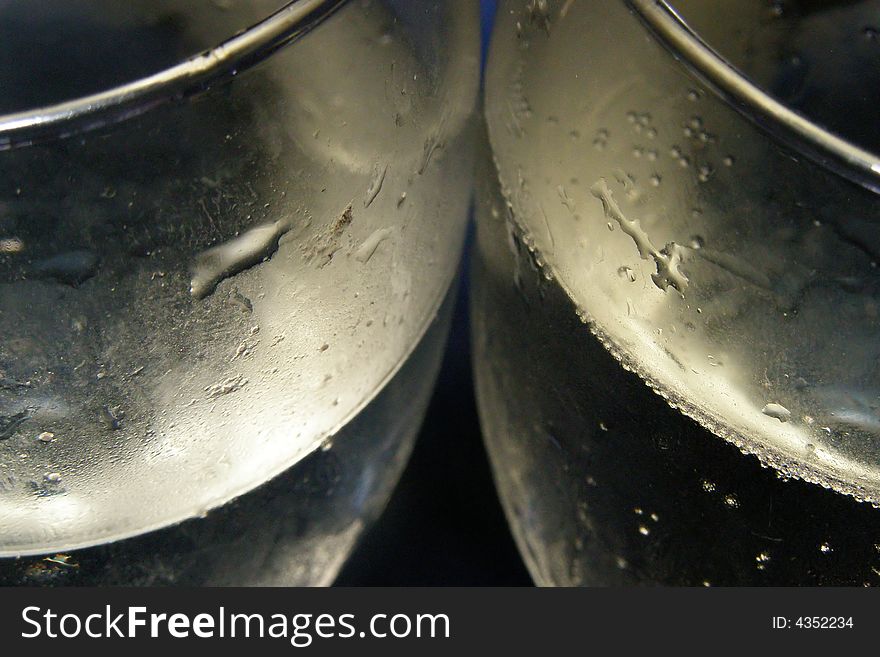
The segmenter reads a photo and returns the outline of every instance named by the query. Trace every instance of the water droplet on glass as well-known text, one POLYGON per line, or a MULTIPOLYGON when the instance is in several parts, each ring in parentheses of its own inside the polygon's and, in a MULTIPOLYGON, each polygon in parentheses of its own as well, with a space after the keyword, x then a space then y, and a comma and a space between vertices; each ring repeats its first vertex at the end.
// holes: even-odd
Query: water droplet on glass
POLYGON ((19 253, 24 250, 24 243, 19 237, 10 237, 6 238, 0 238, 0 254, 10 254, 19 253))
POLYGON ((268 258, 277 250, 280 237, 289 230, 290 224, 284 220, 258 226, 225 243, 207 250, 198 255, 193 266, 190 290, 193 297, 200 300, 212 293, 220 281, 227 277, 234 275, 268 258))
POLYGON ((791 418, 791 412, 782 405, 775 403, 767 403, 762 409, 762 413, 783 423, 788 422, 791 418))
POLYGON ((34 273, 41 277, 51 278, 59 282, 73 286, 77 286, 89 279, 97 273, 99 262, 98 255, 91 251, 82 249, 62 253, 37 262, 34 266, 34 273))
POLYGON ((377 166, 374 171, 373 177, 367 189, 364 200, 364 207, 369 207, 381 191, 388 169, 388 165, 381 167, 377 166))
POLYGON ((574 213, 576 210, 575 202, 569 196, 564 186, 560 185, 557 188, 557 192, 562 203, 569 211, 569 212, 574 213))
POLYGON ((355 259, 364 264, 368 262, 377 250, 379 246, 391 233, 391 229, 386 227, 378 229, 371 234, 360 246, 355 253, 355 259))
POLYGON ((209 399, 217 398, 237 391, 244 387, 249 382, 241 375, 237 375, 228 378, 221 382, 207 386, 205 390, 209 399))

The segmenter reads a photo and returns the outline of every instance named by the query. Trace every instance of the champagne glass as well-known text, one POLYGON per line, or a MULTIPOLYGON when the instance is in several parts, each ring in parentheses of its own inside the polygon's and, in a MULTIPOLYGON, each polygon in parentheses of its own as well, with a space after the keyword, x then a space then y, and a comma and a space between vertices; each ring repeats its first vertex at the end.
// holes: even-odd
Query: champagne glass
POLYGON ((876 2, 669 1, 512 0, 502 3, 487 72, 486 115, 491 154, 483 154, 473 314, 476 378, 482 421, 496 480, 521 551, 537 583, 549 585, 880 585, 880 347, 878 254, 880 250, 880 131, 875 120, 879 57, 876 2))
POLYGON ((0 88, 0 543, 0 582, 7 584, 323 585, 331 582, 365 525, 380 512, 409 454, 432 387, 445 338, 470 195, 471 117, 478 76, 478 22, 474 3, 462 1, 221 0, 120 2, 55 0, 5 3, 0 8, 0 88))

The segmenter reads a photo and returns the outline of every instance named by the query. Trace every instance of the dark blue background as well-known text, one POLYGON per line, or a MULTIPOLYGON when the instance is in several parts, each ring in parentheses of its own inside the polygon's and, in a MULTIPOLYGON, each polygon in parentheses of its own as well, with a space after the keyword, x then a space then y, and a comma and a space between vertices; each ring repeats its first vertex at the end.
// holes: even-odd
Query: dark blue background
POLYGON ((490 33, 495 13, 497 9, 497 0, 481 0, 482 43, 484 60, 488 45, 490 33))
MULTIPOLYGON (((495 493, 485 452, 481 441, 471 378, 467 304, 468 278, 466 263, 446 357, 424 426, 410 462, 384 515, 367 533, 340 576, 337 585, 527 585, 531 582, 518 555, 495 493)), ((484 51, 496 5, 495 0, 482 0, 484 51)))

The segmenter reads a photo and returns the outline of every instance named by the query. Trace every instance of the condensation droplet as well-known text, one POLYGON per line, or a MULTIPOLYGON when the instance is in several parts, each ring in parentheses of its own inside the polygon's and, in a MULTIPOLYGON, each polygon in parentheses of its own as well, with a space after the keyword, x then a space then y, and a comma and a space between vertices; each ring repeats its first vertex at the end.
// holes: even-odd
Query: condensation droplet
POLYGON ((384 167, 376 166, 371 180, 366 191, 364 201, 364 208, 369 207, 381 191, 388 169, 387 163, 384 167))
POLYGON ((359 247, 354 254, 357 261, 366 264, 372 257, 377 250, 379 246, 391 233, 391 229, 387 227, 378 229, 371 234, 359 247))
POLYGON ((781 405, 776 403, 767 403, 762 409, 762 413, 767 416, 778 420, 783 423, 788 422, 791 418, 791 413, 788 409, 781 405))
POLYGON ((0 254, 12 254, 19 253, 25 249, 24 242, 18 237, 10 237, 6 238, 0 238, 0 254))
MULTIPOLYGON (((630 282, 636 282, 636 277, 635 273, 633 269, 627 266, 622 266, 618 268, 617 272, 620 277, 629 281, 630 282)), ((613 228, 613 224, 609 224, 612 228, 613 228)))

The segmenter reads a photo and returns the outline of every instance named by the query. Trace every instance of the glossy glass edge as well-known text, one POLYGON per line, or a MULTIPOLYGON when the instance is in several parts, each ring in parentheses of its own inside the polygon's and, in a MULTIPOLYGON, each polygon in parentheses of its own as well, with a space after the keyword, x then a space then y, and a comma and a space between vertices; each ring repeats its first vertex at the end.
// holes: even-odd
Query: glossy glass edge
POLYGON ((158 106, 203 92, 219 81, 234 76, 266 58, 274 52, 313 29, 349 0, 294 0, 260 22, 213 48, 149 76, 100 92, 53 105, 0 116, 0 151, 29 145, 37 141, 68 136, 140 116, 158 106))
POLYGON ((805 155, 818 164, 876 193, 880 193, 880 157, 851 143, 814 123, 764 92, 708 45, 665 0, 624 0, 625 4, 637 15, 652 34, 663 45, 693 74, 742 115, 797 151, 805 155))

